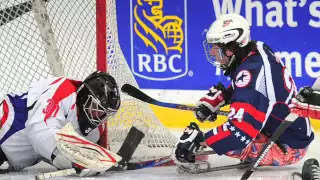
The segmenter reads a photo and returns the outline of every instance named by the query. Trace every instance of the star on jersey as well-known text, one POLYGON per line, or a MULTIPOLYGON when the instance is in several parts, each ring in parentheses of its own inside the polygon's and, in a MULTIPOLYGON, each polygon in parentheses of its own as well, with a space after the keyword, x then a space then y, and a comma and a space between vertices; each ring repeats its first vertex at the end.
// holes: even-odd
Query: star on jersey
POLYGON ((239 131, 238 130, 235 134, 236 138, 237 137, 241 136, 239 131))
POLYGON ((250 82, 251 80, 251 73, 247 70, 243 70, 241 71, 237 74, 237 75, 235 79, 235 85, 240 88, 246 87, 250 82))
POLYGON ((244 74, 246 73, 242 73, 240 77, 236 80, 237 82, 242 81, 243 82, 244 77, 248 76, 244 74))
MULTIPOLYGON (((241 135, 239 131, 236 131, 234 135, 238 138, 240 139, 240 141, 247 145, 251 142, 249 137, 245 136, 246 135, 241 135)), ((235 127, 234 126, 230 126, 229 130, 233 132, 234 130, 235 132, 235 127)))
POLYGON ((240 140, 243 142, 247 139, 246 138, 245 136, 242 136, 240 140))
MULTIPOLYGON (((245 136, 247 135, 243 135, 239 132, 241 131, 236 131, 236 129, 234 125, 233 127, 230 123, 230 122, 227 121, 223 126, 224 131, 225 129, 229 129, 231 132, 235 132, 234 135, 243 143, 247 145, 251 142, 249 137, 245 136)), ((214 130, 213 128, 213 133, 214 135, 218 134, 217 128, 215 128, 214 130)))

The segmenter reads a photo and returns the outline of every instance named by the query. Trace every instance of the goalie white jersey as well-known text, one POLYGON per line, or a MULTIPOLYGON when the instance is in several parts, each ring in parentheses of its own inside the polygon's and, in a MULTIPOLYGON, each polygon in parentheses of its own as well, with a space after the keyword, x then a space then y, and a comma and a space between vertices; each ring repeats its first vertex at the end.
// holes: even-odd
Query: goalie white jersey
MULTIPOLYGON (((31 85, 27 92, 20 94, 15 94, 13 93, 5 95, 0 101, 0 140, 1 148, 8 160, 10 166, 15 169, 21 169, 33 165, 44 158, 50 161, 52 153, 56 147, 56 143, 54 136, 63 126, 70 122, 76 131, 81 135, 77 119, 76 92, 78 85, 82 82, 59 77, 37 81, 31 85)), ((90 132, 85 138, 92 142, 97 142, 104 127, 100 126, 99 127, 90 132)))

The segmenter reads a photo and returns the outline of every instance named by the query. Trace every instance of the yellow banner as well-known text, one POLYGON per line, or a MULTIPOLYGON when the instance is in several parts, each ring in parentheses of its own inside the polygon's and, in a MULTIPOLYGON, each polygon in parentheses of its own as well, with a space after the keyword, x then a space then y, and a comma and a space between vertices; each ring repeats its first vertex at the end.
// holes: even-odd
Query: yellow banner
MULTIPOLYGON (((151 105, 150 105, 157 117, 167 128, 184 128, 192 122, 197 122, 201 129, 208 129, 213 128, 220 125, 226 121, 226 117, 220 116, 219 115, 217 121, 213 122, 209 122, 201 123, 196 119, 192 111, 187 111, 175 109, 167 108, 151 105)), ((311 119, 311 123, 315 131, 320 131, 320 120, 311 119)), ((222 110, 229 110, 226 108, 222 110)))

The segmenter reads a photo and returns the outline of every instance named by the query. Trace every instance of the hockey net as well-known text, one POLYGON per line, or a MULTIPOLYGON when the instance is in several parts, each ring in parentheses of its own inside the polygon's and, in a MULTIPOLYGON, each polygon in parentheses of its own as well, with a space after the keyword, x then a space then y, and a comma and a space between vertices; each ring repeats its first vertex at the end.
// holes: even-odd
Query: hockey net
MULTIPOLYGON (((28 0, 1 0, 0 7, 0 59, 1 63, 0 70, 0 84, 1 94, 12 92, 25 91, 30 83, 41 78, 46 78, 50 76, 65 76, 76 79, 82 80, 88 75, 95 70, 105 70, 105 65, 107 61, 107 71, 113 75, 117 81, 120 88, 125 83, 129 83, 135 86, 138 86, 131 72, 123 55, 118 41, 116 13, 116 5, 115 0, 28 0)), ((124 94, 121 94, 122 104, 120 109, 115 118, 109 121, 107 127, 107 140, 104 142, 110 147, 113 152, 117 152, 130 129, 132 124, 147 134, 140 144, 134 154, 133 161, 139 161, 150 160, 170 155, 176 139, 161 123, 153 113, 149 106, 124 94)))

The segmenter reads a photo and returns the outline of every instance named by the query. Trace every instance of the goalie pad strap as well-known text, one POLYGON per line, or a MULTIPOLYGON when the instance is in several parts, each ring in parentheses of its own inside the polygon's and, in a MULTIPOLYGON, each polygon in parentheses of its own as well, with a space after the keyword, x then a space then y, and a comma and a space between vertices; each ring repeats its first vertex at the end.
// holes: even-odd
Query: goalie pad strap
POLYGON ((52 165, 56 167, 58 169, 67 169, 72 168, 72 162, 69 160, 59 152, 60 151, 56 148, 52 154, 51 158, 52 160, 52 165))

